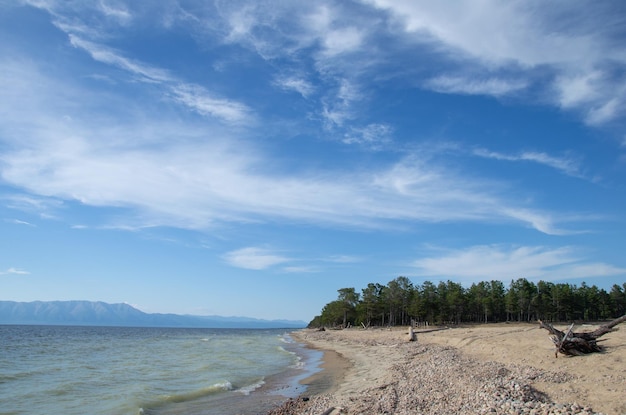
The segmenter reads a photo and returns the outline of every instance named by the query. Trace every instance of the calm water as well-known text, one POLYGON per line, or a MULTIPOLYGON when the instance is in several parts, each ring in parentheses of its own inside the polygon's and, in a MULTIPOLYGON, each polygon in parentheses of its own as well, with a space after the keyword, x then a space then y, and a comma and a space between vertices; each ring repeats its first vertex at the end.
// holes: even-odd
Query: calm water
POLYGON ((126 415, 151 414, 211 415, 260 414, 286 397, 305 392, 297 381, 316 370, 322 353, 306 349, 292 341, 285 330, 191 329, 30 326, 0 326, 0 414, 126 415))

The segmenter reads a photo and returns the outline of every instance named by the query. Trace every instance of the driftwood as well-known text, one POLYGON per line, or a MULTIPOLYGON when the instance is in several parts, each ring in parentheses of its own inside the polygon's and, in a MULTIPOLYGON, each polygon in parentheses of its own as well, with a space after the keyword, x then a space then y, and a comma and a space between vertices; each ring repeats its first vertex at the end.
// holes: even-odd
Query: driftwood
POLYGON ((598 338, 607 333, 614 330, 613 327, 625 321, 626 321, 626 315, 625 315, 599 327, 595 330, 591 332, 585 332, 577 333, 572 331, 575 324, 570 325, 567 331, 563 332, 555 328, 548 323, 539 320, 540 327, 549 331, 553 342, 556 348, 555 357, 558 357, 558 353, 573 356, 579 356, 590 353, 603 351, 602 347, 597 344, 600 340, 598 338))
POLYGON ((417 341, 417 336, 415 332, 414 331, 412 326, 409 327, 408 336, 408 341, 412 342, 413 341, 417 341))

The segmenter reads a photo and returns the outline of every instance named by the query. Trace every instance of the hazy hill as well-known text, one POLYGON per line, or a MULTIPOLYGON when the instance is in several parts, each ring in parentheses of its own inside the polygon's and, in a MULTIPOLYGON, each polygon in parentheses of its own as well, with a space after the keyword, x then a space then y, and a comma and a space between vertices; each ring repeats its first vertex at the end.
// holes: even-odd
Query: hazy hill
POLYGON ((143 312, 127 304, 111 304, 102 302, 80 301, 46 301, 24 302, 0 301, 0 324, 51 325, 68 325, 158 327, 225 328, 298 328, 305 327, 306 323, 302 321, 274 320, 264 320, 242 317, 200 316, 168 314, 152 314, 143 312))

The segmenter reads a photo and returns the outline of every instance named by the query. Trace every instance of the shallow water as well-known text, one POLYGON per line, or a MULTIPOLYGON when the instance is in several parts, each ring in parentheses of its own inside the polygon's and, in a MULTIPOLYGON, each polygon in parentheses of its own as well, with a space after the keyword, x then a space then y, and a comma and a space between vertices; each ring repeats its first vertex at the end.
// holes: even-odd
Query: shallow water
POLYGON ((35 326, 0 326, 0 414, 105 414, 109 415, 166 414, 205 415, 254 414, 261 413, 285 397, 303 392, 297 380, 317 370, 320 355, 293 342, 285 330, 196 329, 85 327, 35 326))

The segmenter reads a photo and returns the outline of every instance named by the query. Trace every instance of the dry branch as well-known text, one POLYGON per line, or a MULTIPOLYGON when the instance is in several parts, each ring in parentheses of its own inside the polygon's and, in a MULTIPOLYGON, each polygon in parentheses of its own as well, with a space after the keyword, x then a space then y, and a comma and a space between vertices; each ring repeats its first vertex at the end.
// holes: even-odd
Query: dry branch
POLYGON ((558 357, 559 352, 566 355, 575 356, 579 356, 590 353, 603 351, 602 347, 598 345, 598 338, 607 333, 613 330, 613 327, 625 321, 626 321, 626 315, 625 315, 601 326, 592 332, 584 332, 580 333, 572 332, 574 325, 573 323, 565 333, 555 328, 548 323, 539 320, 540 327, 549 331, 553 342, 556 348, 555 357, 558 357))

